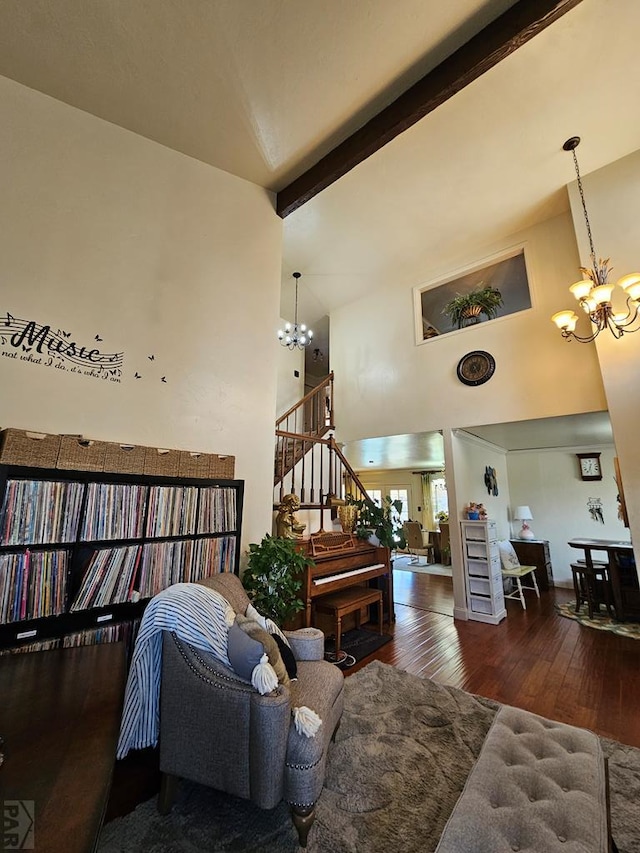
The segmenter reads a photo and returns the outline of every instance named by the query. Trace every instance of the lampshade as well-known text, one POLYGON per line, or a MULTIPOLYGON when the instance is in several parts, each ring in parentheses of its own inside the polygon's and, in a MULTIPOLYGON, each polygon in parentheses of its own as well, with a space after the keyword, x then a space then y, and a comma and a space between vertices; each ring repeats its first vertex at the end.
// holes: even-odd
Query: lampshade
POLYGON ((517 506, 514 512, 514 519, 519 520, 531 520, 533 517, 530 508, 527 506, 517 506))
POLYGON ((525 505, 515 507, 513 518, 522 521, 522 526, 517 535, 521 539, 532 539, 536 538, 527 521, 533 518, 530 508, 525 505))

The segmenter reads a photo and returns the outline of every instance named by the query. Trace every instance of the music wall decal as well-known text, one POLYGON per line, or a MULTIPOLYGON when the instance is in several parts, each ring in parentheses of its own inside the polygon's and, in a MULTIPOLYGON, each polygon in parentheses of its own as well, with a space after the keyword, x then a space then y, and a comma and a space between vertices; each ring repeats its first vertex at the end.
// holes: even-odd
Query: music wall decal
MULTIPOLYGON (((24 320, 16 317, 7 311, 0 321, 0 356, 115 383, 121 383, 122 379, 129 375, 124 373, 124 352, 104 353, 93 344, 83 345, 75 339, 71 332, 58 328, 54 331, 50 325, 39 324, 34 320, 24 320)), ((97 332, 92 341, 99 343, 103 342, 103 337, 97 332)), ((137 370, 131 375, 140 380, 142 375, 137 370)), ((164 384, 168 383, 165 375, 159 380, 164 384)), ((149 355, 148 360, 155 362, 155 355, 149 355)))

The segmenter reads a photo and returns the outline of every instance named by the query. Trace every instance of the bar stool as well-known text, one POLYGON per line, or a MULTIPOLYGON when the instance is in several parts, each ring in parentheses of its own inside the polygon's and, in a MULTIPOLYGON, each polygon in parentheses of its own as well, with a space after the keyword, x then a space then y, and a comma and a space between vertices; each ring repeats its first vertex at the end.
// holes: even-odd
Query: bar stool
POLYGON ((587 604, 589 618, 593 618, 594 608, 600 613, 600 605, 604 604, 609 615, 615 620, 616 616, 611 597, 611 588, 608 567, 602 564, 590 566, 582 563, 572 563, 571 566, 576 602, 575 612, 578 613, 583 602, 587 604))

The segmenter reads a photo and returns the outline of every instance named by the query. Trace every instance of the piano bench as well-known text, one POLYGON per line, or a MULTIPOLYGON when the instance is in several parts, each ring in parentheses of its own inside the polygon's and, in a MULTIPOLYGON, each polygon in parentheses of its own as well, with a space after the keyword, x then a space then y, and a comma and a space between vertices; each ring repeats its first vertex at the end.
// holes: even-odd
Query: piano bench
POLYGON ((331 615, 335 621, 335 651, 336 655, 341 651, 342 617, 352 613, 356 612, 356 627, 360 628, 360 613, 363 608, 372 604, 378 604, 378 633, 383 634, 382 623, 383 616, 382 609, 382 591, 362 586, 354 586, 338 592, 321 596, 313 602, 314 609, 318 612, 331 615))

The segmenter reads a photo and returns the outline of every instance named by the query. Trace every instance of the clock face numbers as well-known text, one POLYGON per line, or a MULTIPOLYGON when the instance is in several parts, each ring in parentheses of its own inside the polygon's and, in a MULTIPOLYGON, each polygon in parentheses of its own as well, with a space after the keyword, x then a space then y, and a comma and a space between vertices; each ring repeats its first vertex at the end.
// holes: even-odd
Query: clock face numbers
POLYGON ((578 456, 580 467, 580 473, 583 480, 598 480, 602 479, 602 475, 599 454, 578 454, 578 456))
POLYGON ((482 384, 491 378, 495 370, 495 361, 493 357, 490 353, 482 351, 475 351, 465 355, 458 364, 457 369, 457 376, 462 383, 471 386, 476 386, 482 384))

